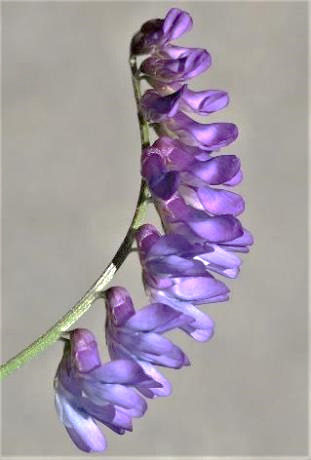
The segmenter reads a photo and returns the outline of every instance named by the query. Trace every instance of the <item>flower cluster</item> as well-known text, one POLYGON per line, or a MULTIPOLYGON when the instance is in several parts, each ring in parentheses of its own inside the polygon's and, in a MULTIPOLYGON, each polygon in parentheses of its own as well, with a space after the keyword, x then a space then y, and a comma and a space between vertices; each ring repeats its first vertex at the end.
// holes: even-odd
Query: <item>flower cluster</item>
POLYGON ((105 364, 101 363, 97 345, 94 335, 86 329, 76 329, 70 333, 70 339, 65 341, 63 357, 57 371, 54 383, 56 394, 56 408, 60 419, 74 443, 82 450, 87 452, 105 450, 106 446, 105 438, 95 422, 96 419, 120 435, 132 429, 132 417, 140 417, 145 413, 147 405, 144 399, 132 388, 145 389, 156 385, 152 378, 146 375, 141 367, 135 361, 126 359, 118 359, 105 364))
POLYGON ((237 278, 242 261, 236 253, 246 253, 253 241, 251 234, 243 227, 237 216, 243 212, 245 204, 241 196, 230 190, 242 180, 240 160, 234 154, 219 154, 220 149, 232 143, 238 137, 238 129, 233 123, 198 123, 189 114, 206 116, 225 107, 229 101, 228 93, 221 90, 192 91, 188 86, 189 80, 207 70, 211 64, 211 55, 205 49, 180 47, 170 43, 192 28, 192 20, 189 14, 179 9, 171 8, 164 19, 156 19, 146 22, 134 36, 131 43, 131 56, 149 55, 141 62, 136 77, 147 81, 152 88, 145 91, 139 102, 140 117, 155 130, 157 138, 154 144, 143 149, 141 163, 141 172, 162 223, 163 235, 152 224, 144 224, 136 232, 137 247, 142 268, 144 286, 151 303, 136 311, 129 293, 122 287, 112 287, 103 293, 106 303, 106 340, 111 362, 102 365, 99 356, 96 342, 92 333, 83 329, 75 329, 65 341, 64 354, 55 379, 56 403, 59 416, 75 444, 84 451, 100 451, 106 448, 105 438, 96 424, 97 420, 120 435, 132 429, 132 418, 142 416, 147 408, 146 399, 167 396, 171 393, 171 384, 157 368, 162 367, 179 369, 190 364, 187 355, 163 334, 174 329, 180 329, 196 340, 204 342, 213 337, 214 321, 197 307, 201 305, 229 300, 229 289, 223 281, 216 277, 237 278))

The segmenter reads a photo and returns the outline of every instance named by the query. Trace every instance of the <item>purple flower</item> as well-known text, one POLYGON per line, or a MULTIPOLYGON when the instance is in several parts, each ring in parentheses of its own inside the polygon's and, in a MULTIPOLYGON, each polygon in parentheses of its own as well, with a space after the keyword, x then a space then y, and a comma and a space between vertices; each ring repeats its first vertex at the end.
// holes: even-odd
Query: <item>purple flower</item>
POLYGON ((175 116, 180 109, 186 111, 194 112, 200 115, 207 115, 222 109, 229 103, 229 98, 226 92, 218 90, 213 90, 193 91, 187 88, 187 85, 183 85, 177 92, 168 92, 168 94, 162 95, 158 94, 155 90, 147 90, 144 94, 141 100, 141 108, 144 115, 147 120, 159 123, 175 116))
POLYGON ((195 121, 182 112, 179 111, 171 118, 166 119, 160 124, 156 126, 157 132, 161 135, 168 135, 171 137, 178 136, 179 140, 184 143, 191 146, 195 146, 207 151, 216 151, 233 142, 238 136, 238 130, 236 124, 222 122, 218 123, 203 124, 195 121))
POLYGON ((157 370, 154 365, 177 369, 190 364, 189 360, 182 350, 160 334, 187 325, 193 321, 191 317, 186 316, 167 305, 159 303, 150 304, 135 312, 132 300, 126 289, 119 287, 114 287, 106 290, 106 306, 107 310, 106 331, 106 340, 111 359, 123 358, 136 360, 143 369, 146 374, 162 385, 162 388, 138 388, 146 397, 167 396, 172 391, 169 383, 157 370))
POLYGON ((220 273, 226 276, 235 277, 239 271, 240 260, 231 254, 216 247, 192 244, 180 234, 173 234, 161 236, 153 225, 142 225, 136 233, 136 239, 143 271, 143 281, 147 292, 153 300, 169 305, 194 319, 192 323, 179 327, 198 340, 208 340, 213 334, 213 321, 194 306, 214 302, 224 301, 228 299, 229 290, 224 283, 214 278, 209 271, 210 270, 220 273))
MULTIPOLYGON (((146 77, 151 85, 157 89, 172 84, 177 90, 183 83, 207 70, 211 64, 211 56, 206 50, 198 48, 183 48, 183 51, 178 58, 162 58, 159 54, 155 53, 142 62, 141 70, 146 77)), ((163 47, 161 51, 166 50, 163 47)))
POLYGON ((131 53, 136 55, 149 53, 158 47, 160 47, 168 43, 169 41, 177 39, 192 28, 192 19, 188 12, 175 8, 171 8, 164 19, 155 19, 147 21, 134 36, 131 43, 131 53))
POLYGON ((253 245, 253 239, 250 233, 244 229, 238 219, 229 214, 210 216, 204 211, 196 209, 191 206, 186 204, 182 197, 175 194, 170 200, 158 202, 158 210, 167 233, 178 233, 184 235, 190 242, 211 243, 215 243, 225 249, 240 252, 249 252, 248 246, 253 245))
POLYGON ((167 200, 173 196, 177 190, 184 199, 186 203, 199 210, 205 211, 213 215, 220 215, 227 214, 238 215, 242 213, 245 206, 243 198, 239 195, 228 190, 210 187, 213 185, 231 185, 232 180, 237 181, 237 176, 240 171, 240 162, 236 156, 230 155, 215 157, 208 156, 206 160, 198 160, 192 152, 188 152, 185 145, 167 137, 160 137, 152 146, 145 149, 142 156, 142 175, 146 181, 155 199, 167 200))
POLYGON ((95 421, 99 421, 120 435, 132 430, 132 417, 139 417, 143 415, 147 407, 145 400, 135 392, 132 386, 147 388, 154 386, 154 381, 147 376, 139 365, 131 360, 122 359, 113 361, 106 364, 102 364, 99 356, 97 344, 94 335, 86 329, 76 329, 70 332, 70 340, 65 339, 64 353, 56 374, 54 383, 56 408, 60 419, 74 443, 82 450, 87 452, 94 451, 103 451, 106 447, 106 441, 95 421))

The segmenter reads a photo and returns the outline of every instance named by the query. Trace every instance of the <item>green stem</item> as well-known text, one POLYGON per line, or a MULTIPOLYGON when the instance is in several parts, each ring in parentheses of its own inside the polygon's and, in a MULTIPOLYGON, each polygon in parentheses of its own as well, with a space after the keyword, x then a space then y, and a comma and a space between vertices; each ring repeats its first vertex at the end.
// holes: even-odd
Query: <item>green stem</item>
MULTIPOLYGON (((117 252, 110 263, 99 277, 79 301, 60 319, 46 332, 19 353, 0 366, 0 379, 4 378, 46 349, 50 345, 58 340, 62 334, 72 326, 92 305, 101 295, 102 291, 112 279, 116 272, 121 266, 130 252, 134 241, 135 230, 143 223, 145 215, 149 194, 146 184, 142 181, 135 212, 133 218, 126 235, 117 252)), ((143 116, 139 108, 139 103, 141 96, 140 82, 137 76, 137 66, 135 57, 131 57, 130 62, 132 77, 133 88, 137 107, 141 138, 141 144, 143 148, 149 145, 149 134, 148 125, 143 116)))

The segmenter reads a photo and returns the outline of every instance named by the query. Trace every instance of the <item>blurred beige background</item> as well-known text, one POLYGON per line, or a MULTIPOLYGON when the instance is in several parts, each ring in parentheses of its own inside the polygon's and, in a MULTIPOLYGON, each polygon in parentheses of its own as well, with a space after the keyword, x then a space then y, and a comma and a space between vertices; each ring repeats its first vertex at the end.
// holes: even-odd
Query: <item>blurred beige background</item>
MULTIPOLYGON (((230 91, 232 105, 209 119, 235 122, 241 131, 238 141, 226 150, 241 156, 246 179, 240 188, 248 203, 243 222, 255 234, 256 244, 245 260, 240 278, 232 283, 232 301, 203 307, 216 321, 216 335, 210 343, 199 344, 178 333, 175 340, 188 352, 193 367, 179 371, 165 372, 174 383, 174 394, 169 398, 150 402, 146 417, 136 422, 134 433, 119 437, 105 429, 109 444, 108 455, 199 455, 222 456, 307 455, 307 55, 307 2, 171 2, 3 2, 2 68, 3 92, 3 202, 2 225, 3 270, 2 321, 3 360, 9 358, 49 327, 80 297, 106 265, 121 242, 131 218, 139 187, 139 135, 127 62, 129 38, 147 19, 164 16, 169 7, 175 5, 188 10, 194 18, 194 30, 179 42, 189 46, 205 47, 212 53, 213 65, 208 72, 193 82, 193 88, 221 88, 230 91)), ((52 381, 61 353, 61 344, 56 344, 10 377, 3 383, 2 450, 3 455, 79 455, 56 416, 54 409, 52 381)), ((130 291, 139 307, 145 304, 137 256, 133 253, 115 278, 114 284, 124 284, 130 291)), ((93 329, 104 345, 104 307, 98 304, 77 324, 93 329)))

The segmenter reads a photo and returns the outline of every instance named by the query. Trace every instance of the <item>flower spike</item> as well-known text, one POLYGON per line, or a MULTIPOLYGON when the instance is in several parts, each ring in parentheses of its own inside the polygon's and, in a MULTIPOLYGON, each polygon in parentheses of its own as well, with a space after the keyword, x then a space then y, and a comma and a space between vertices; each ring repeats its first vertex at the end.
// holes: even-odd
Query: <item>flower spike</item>
POLYGON ((107 271, 104 283, 101 277, 90 290, 94 298, 104 298, 106 305, 105 333, 110 362, 102 363, 95 336, 88 329, 74 329, 65 341, 64 352, 54 381, 56 410, 75 446, 86 452, 105 451, 106 440, 98 425, 99 422, 119 435, 132 430, 132 419, 143 416, 147 408, 146 398, 154 399, 170 395, 173 386, 158 368, 180 369, 190 365, 190 360, 182 349, 167 337, 165 333, 179 329, 201 343, 212 339, 214 332, 214 321, 198 307, 207 304, 228 301, 230 291, 224 280, 238 278, 242 262, 237 253, 247 253, 253 242, 252 235, 243 226, 239 219, 245 208, 245 200, 232 190, 243 178, 240 161, 236 154, 220 152, 238 138, 238 127, 233 123, 223 122, 201 123, 191 116, 208 116, 225 108, 230 101, 227 91, 215 89, 192 90, 189 86, 191 80, 209 69, 213 58, 204 48, 178 46, 172 43, 192 28, 192 19, 189 13, 177 8, 171 8, 163 19, 158 18, 147 21, 133 37, 130 46, 130 63, 141 136, 141 166, 142 186, 134 218, 125 239, 107 271), (104 287, 111 278, 111 271, 117 270, 131 250, 135 239, 141 265, 143 283, 150 303, 136 310, 131 297, 124 287, 116 286, 104 291, 104 287), (149 200, 153 202, 161 220, 164 234, 160 233, 154 225, 142 224, 140 210, 149 200), (150 146, 149 130, 152 126, 158 137, 150 146), (142 91, 141 83, 144 78, 152 88, 142 91), (136 56, 147 55, 138 64, 136 56))

